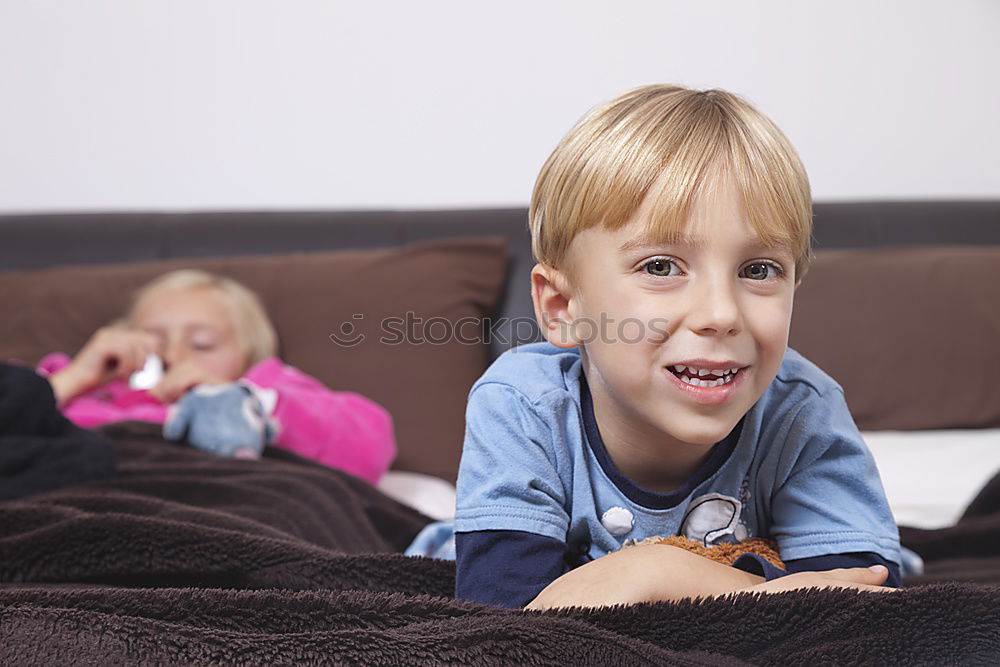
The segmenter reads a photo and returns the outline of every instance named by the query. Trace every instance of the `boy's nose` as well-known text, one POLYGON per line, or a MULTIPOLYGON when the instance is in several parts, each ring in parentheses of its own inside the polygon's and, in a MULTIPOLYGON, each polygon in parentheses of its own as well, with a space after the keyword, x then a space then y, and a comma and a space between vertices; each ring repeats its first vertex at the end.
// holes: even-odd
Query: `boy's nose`
POLYGON ((716 281, 705 284, 693 294, 693 302, 688 314, 688 325, 693 332, 705 335, 734 335, 740 331, 742 325, 739 305, 732 289, 726 285, 716 281))

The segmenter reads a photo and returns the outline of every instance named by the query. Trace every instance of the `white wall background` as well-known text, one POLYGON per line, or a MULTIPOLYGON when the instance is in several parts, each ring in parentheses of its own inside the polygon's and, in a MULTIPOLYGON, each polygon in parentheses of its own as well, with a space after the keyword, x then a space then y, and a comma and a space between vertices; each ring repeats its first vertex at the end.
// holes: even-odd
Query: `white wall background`
POLYGON ((632 86, 657 81, 723 87, 747 96, 775 119, 796 144, 810 173, 816 199, 1000 197, 1000 3, 996 0, 685 1, 505 0, 501 2, 448 1, 220 0, 0 0, 0 211, 123 209, 455 207, 526 204, 536 171, 558 139, 587 108, 632 86))

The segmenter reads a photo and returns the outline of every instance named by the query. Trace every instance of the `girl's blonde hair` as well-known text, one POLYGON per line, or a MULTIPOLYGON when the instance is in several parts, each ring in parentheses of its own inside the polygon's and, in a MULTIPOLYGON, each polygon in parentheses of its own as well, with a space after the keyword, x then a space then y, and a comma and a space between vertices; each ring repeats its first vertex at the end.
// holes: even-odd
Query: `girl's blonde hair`
POLYGON ((261 302, 255 293, 235 280, 200 270, 180 269, 163 274, 137 290, 125 319, 127 321, 138 304, 152 295, 166 291, 189 289, 212 289, 218 294, 228 309, 239 340, 247 356, 247 367, 277 354, 278 342, 277 334, 261 302))
POLYGON ((800 279, 809 265, 812 222, 811 194, 806 172, 793 146, 773 122, 740 97, 722 90, 693 90, 679 86, 658 84, 635 88, 588 113, 562 139, 543 166, 535 184, 528 217, 535 260, 558 269, 575 235, 599 223, 612 232, 627 224, 648 194, 654 198, 648 232, 656 239, 669 242, 680 238, 694 201, 726 176, 742 197, 749 221, 766 246, 787 245, 795 256, 795 277, 800 279))

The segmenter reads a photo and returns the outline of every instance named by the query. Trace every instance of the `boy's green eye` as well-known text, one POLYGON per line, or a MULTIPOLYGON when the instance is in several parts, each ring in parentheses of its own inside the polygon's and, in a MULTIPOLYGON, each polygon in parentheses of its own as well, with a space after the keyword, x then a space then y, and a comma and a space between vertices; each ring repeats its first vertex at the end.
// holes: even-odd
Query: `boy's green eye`
POLYGON ((676 264, 671 260, 663 258, 660 258, 651 260, 644 265, 646 272, 651 275, 660 277, 676 275, 670 271, 672 268, 676 268, 676 264))

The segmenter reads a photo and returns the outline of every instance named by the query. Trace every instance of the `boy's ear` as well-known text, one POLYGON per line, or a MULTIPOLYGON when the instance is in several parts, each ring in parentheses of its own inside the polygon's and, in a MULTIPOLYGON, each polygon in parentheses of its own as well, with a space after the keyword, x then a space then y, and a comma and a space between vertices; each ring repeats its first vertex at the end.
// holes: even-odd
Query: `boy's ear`
POLYGON ((579 343, 573 339, 573 318, 569 308, 572 298, 569 282, 564 274, 555 268, 539 263, 532 269, 531 276, 532 297, 536 320, 543 334, 549 342, 561 348, 575 348, 579 343))

